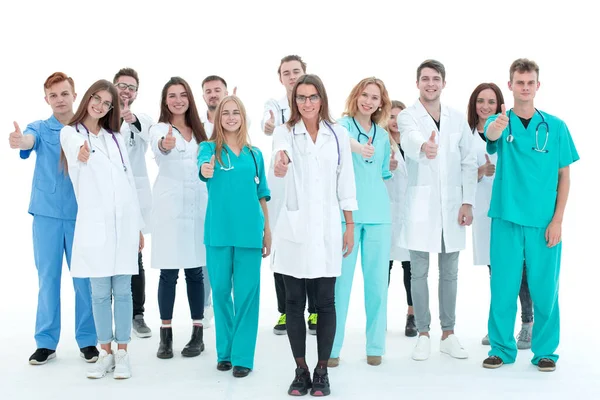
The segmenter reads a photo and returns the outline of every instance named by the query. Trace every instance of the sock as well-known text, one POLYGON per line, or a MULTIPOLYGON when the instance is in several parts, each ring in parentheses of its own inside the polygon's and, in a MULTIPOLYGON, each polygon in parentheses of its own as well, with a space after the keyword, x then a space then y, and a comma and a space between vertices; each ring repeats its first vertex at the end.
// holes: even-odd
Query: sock
POLYGON ((166 324, 162 323, 161 326, 161 328, 170 328, 173 326, 170 324, 166 324))
POLYGON ((196 319, 191 322, 193 322, 193 326, 202 326, 202 320, 198 320, 196 319))

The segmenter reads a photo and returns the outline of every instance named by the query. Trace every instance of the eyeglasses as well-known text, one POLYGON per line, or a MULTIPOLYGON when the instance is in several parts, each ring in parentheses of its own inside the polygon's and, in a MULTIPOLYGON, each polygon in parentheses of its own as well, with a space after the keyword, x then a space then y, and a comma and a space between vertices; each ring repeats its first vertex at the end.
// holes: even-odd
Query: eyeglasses
POLYGON ((310 103, 314 104, 318 102, 321 99, 319 95, 318 94, 314 94, 310 96, 297 95, 296 98, 296 102, 299 104, 304 104, 308 98, 309 101, 310 99, 310 103))
POLYGON ((114 85, 121 90, 125 90, 129 89, 132 92, 136 92, 138 88, 137 86, 129 84, 123 83, 118 83, 114 85))
POLYGON ((107 101, 102 102, 102 101, 101 97, 95 94, 94 94, 92 95, 91 96, 91 101, 93 105, 98 105, 101 103, 104 110, 108 112, 109 110, 113 108, 113 104, 107 101))

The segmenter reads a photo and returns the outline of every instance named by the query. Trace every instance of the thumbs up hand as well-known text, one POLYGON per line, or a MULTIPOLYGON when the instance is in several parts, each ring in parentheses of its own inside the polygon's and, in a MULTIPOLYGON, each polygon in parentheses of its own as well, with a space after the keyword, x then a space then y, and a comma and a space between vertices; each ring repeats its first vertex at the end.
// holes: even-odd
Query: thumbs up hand
POLYGON ((506 112, 506 108, 504 104, 502 104, 501 107, 501 114, 490 124, 490 128, 493 128, 494 131, 501 132, 508 126, 509 120, 509 119, 506 112))
POLYGON ((370 159, 374 155, 375 151, 375 149, 373 145, 372 144, 372 137, 370 137, 368 141, 365 145, 363 145, 361 149, 361 153, 362 157, 366 159, 370 159))
POLYGON ((88 144, 88 143, 87 139, 82 146, 80 148, 77 159, 81 162, 83 163, 87 163, 89 159, 90 155, 90 148, 88 144))
POLYGON ((396 152, 392 151, 390 161, 390 165, 389 167, 390 171, 393 171, 397 169, 398 165, 398 160, 395 159, 395 153, 396 152))
POLYGON ((484 168, 484 175, 489 177, 494 175, 496 167, 495 166, 490 160, 488 154, 485 154, 486 162, 483 166, 484 168))
POLYGON ((269 110, 270 116, 270 118, 265 122, 264 129, 265 134, 272 134, 275 128, 275 117, 272 110, 269 110))
POLYGON ((288 169, 289 159, 288 155, 282 150, 281 150, 277 152, 277 153, 274 166, 274 175, 277 177, 285 177, 287 173, 288 169))
POLYGON ((128 104, 129 100, 124 98, 123 103, 123 107, 121 110, 121 118, 126 122, 129 124, 135 123, 137 119, 133 113, 131 111, 128 104))
POLYGON ((436 132, 432 130, 432 133, 430 137, 427 142, 424 143, 421 147, 421 151, 425 153, 427 159, 435 159, 437 155, 439 145, 436 142, 436 132))
POLYGON ((173 135, 173 128, 170 124, 169 129, 167 135, 161 139, 161 146, 165 151, 169 151, 175 148, 176 143, 176 139, 173 135))
POLYGON ((213 178, 214 174, 215 161, 215 157, 214 153, 211 157, 211 158, 209 163, 203 163, 201 167, 201 175, 207 179, 213 178))
POLYGON ((20 149, 21 145, 23 141, 23 135, 19 126, 17 122, 13 122, 13 123, 15 130, 9 134, 9 143, 11 148, 14 149, 20 149))

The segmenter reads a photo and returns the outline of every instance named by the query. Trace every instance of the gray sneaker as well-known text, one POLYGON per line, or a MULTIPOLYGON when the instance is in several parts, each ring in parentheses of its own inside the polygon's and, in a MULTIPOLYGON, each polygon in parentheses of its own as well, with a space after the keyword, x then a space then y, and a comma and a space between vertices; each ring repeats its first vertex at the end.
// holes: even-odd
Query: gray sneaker
POLYGON ((517 349, 530 349, 531 347, 532 327, 532 323, 523 323, 520 331, 517 336, 517 349))
POLYGON ((146 324, 144 320, 143 315, 137 315, 133 318, 132 325, 132 329, 136 336, 140 337, 141 338, 147 338, 152 336, 152 332, 151 330, 146 324))
POLYGON ((481 340, 481 344, 484 345, 488 346, 490 345, 489 336, 487 333, 486 336, 481 340))

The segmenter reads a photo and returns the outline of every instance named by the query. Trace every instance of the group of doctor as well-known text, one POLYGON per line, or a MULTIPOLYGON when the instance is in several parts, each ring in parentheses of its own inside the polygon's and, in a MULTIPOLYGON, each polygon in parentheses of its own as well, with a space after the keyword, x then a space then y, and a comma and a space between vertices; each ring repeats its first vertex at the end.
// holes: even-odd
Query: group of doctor
POLYGON ((515 108, 507 113, 501 92, 495 84, 478 85, 470 99, 467 117, 440 102, 446 71, 438 60, 425 60, 416 70, 419 99, 410 107, 391 99, 382 80, 367 77, 356 84, 348 96, 343 117, 336 121, 330 115, 326 88, 318 76, 306 74, 306 63, 294 55, 282 58, 277 74, 286 91, 285 99, 267 101, 261 129, 273 137, 272 160, 267 174, 261 150, 250 145, 245 107, 237 96, 228 96, 225 80, 214 75, 205 79, 202 90, 208 107, 207 117, 199 115, 190 86, 182 78, 171 78, 162 89, 159 124, 129 110, 140 84, 136 72, 127 68, 118 72, 112 83, 101 79, 89 88, 75 113, 71 112, 75 94, 73 80, 60 72, 50 76, 43 87, 54 117, 29 125, 23 136, 17 124, 9 139, 12 148, 19 148, 24 159, 34 149, 38 153, 30 206, 36 263, 41 282, 36 333, 38 348, 29 361, 38 365, 55 356, 58 332, 60 262, 65 251, 77 293, 77 338, 83 358, 95 364, 86 376, 97 379, 114 370, 115 379, 131 377, 127 348, 133 321, 144 331, 143 314, 133 312, 132 276, 144 277, 141 261, 144 228, 152 233, 152 266, 161 269, 158 295, 161 318, 159 358, 173 358, 172 316, 178 270, 184 268, 192 322, 192 336, 181 355, 196 356, 204 350, 202 337, 207 271, 212 288, 217 350, 217 369, 246 377, 253 368, 258 322, 261 258, 271 256, 280 315, 274 333, 287 333, 296 365, 295 376, 287 392, 291 395, 329 395, 330 388, 327 368, 339 366, 353 277, 359 249, 364 280, 367 363, 379 366, 385 351, 388 283, 393 261, 402 261, 408 304, 406 335, 419 336, 411 358, 425 361, 431 353, 428 277, 429 253, 438 253, 441 336, 440 351, 460 360, 469 356, 454 333, 459 251, 465 248, 465 227, 472 223, 477 263, 490 266, 492 297, 488 327, 490 355, 482 365, 491 369, 515 361, 514 318, 517 294, 528 299, 528 281, 537 321, 529 331, 535 363, 543 371, 554 370, 558 340, 558 276, 561 246, 560 227, 567 197, 569 165, 579 158, 564 122, 533 107, 533 99, 539 86, 539 69, 533 61, 518 59, 511 65, 509 87, 515 98, 515 108), (308 328, 317 334, 318 361, 312 375, 306 361, 306 327, 304 316, 307 297, 309 305, 308 328), (150 191, 143 155, 149 143, 159 168, 150 203, 142 200, 150 191), (95 350, 96 336, 102 351, 95 350), (63 171, 56 169, 60 157, 63 171))

